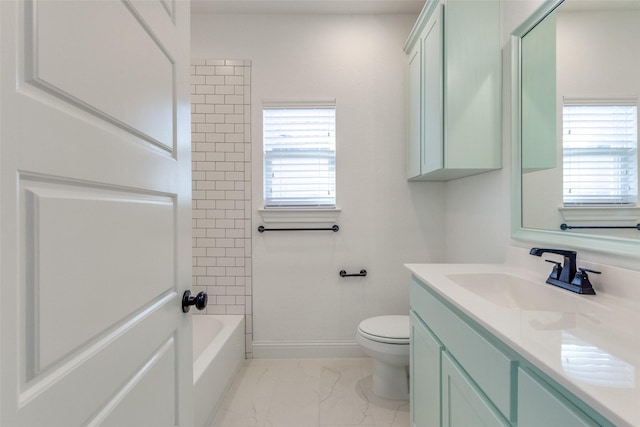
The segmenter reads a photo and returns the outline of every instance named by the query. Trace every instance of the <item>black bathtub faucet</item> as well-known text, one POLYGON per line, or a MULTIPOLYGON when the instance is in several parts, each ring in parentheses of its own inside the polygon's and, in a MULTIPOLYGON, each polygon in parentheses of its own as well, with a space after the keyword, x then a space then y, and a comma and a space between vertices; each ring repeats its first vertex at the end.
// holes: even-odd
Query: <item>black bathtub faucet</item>
POLYGON ((529 255, 534 255, 540 257, 545 253, 551 253, 564 256, 562 265, 558 262, 547 260, 546 261, 555 264, 553 270, 545 282, 580 294, 595 295, 595 292, 589 280, 587 272, 600 274, 600 272, 583 268, 577 268, 577 252, 572 250, 568 250, 545 248, 532 248, 529 255))

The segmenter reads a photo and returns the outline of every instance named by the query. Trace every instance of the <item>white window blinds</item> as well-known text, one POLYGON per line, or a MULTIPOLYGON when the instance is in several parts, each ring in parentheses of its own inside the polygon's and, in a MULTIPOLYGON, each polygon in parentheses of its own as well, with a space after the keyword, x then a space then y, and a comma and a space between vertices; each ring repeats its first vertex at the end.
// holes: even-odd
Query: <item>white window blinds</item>
POLYGON ((264 187, 264 202, 266 208, 287 207, 305 207, 332 208, 336 206, 336 144, 335 106, 327 107, 297 106, 293 108, 279 108, 264 107, 263 112, 264 187))
POLYGON ((602 205, 628 205, 637 203, 638 171, 637 130, 637 105, 625 105, 621 103, 608 105, 591 103, 565 102, 563 110, 563 200, 565 205, 595 204, 602 205))

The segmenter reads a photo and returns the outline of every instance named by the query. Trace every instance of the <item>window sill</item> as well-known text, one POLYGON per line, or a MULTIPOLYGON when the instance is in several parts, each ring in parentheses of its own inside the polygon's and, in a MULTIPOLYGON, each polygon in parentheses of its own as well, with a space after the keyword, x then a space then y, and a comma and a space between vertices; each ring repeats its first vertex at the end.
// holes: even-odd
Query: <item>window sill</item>
POLYGON ((562 206, 558 208, 564 220, 573 222, 578 221, 590 221, 588 222, 599 221, 606 222, 612 225, 616 223, 626 223, 631 222, 638 223, 640 219, 640 207, 634 206, 594 206, 566 207, 562 206))
POLYGON ((297 209, 274 208, 270 209, 258 209, 264 223, 335 223, 340 215, 341 211, 339 208, 331 209, 297 209))

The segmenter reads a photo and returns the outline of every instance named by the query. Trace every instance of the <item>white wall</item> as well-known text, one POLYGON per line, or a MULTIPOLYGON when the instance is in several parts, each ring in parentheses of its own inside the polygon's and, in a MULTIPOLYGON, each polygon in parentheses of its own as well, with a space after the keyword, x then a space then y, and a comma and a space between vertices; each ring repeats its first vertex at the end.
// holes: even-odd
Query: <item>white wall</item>
POLYGON ((401 265, 407 262, 436 262, 445 260, 444 221, 444 183, 406 183, 405 166, 407 62, 402 48, 417 16, 412 15, 200 15, 192 17, 192 56, 198 58, 248 59, 252 61, 253 207, 253 248, 252 252, 254 355, 276 355, 315 354, 344 354, 356 349, 354 338, 357 323, 367 316, 407 312, 409 275, 401 265), (337 157, 338 205, 342 210, 338 221, 340 232, 294 232, 258 234, 256 230, 262 219, 256 210, 262 207, 261 101, 265 99, 335 99, 337 104, 337 157), (338 271, 356 272, 363 268, 370 272, 366 278, 340 279, 338 271), (322 353, 323 349, 337 349, 322 353))

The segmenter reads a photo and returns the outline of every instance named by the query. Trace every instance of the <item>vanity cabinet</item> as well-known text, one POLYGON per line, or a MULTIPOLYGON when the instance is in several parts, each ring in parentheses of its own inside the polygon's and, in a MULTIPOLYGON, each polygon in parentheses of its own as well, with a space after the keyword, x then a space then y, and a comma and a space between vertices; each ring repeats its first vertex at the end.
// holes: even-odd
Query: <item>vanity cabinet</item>
POLYGON ((411 427, 440 426, 440 380, 442 344, 438 341, 415 314, 411 311, 410 316, 411 325, 410 378, 410 386, 411 392, 410 399, 411 427))
POLYGON ((518 372, 518 401, 519 427, 534 427, 542 425, 560 425, 564 427, 594 427, 600 425, 584 414, 569 401, 546 384, 546 382, 533 373, 519 367, 518 372))
POLYGON ((444 181, 501 168, 501 86, 500 8, 498 0, 475 1, 471 0, 428 0, 413 29, 405 46, 409 64, 409 125, 407 155, 407 172, 409 180, 425 180, 444 181))
POLYGON ((414 277, 410 286, 411 318, 411 358, 410 371, 412 427, 424 427, 439 426, 451 427, 475 425, 532 427, 537 426, 613 426, 606 419, 539 372, 533 365, 504 343, 440 296, 427 285, 414 277))
POLYGON ((497 414, 495 409, 475 384, 472 379, 467 376, 459 365, 454 361, 449 353, 445 352, 443 356, 442 371, 442 427, 465 427, 479 425, 487 427, 504 427, 510 425, 497 414))

